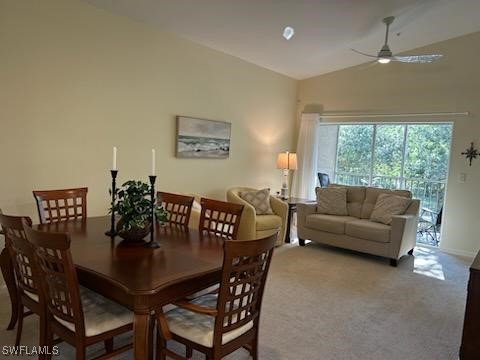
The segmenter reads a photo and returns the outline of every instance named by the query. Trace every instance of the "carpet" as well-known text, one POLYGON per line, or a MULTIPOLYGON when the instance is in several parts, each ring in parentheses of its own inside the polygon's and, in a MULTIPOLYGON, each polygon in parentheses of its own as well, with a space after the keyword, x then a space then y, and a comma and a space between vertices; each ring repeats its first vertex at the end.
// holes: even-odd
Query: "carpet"
MULTIPOLYGON (((276 250, 266 288, 260 324, 260 337, 259 358, 267 360, 287 359, 332 360, 457 360, 461 337, 470 259, 456 257, 428 247, 417 247, 413 256, 401 258, 398 268, 389 267, 388 260, 311 243, 304 247, 287 245, 276 250)), ((0 344, 9 345, 14 343, 15 331, 5 331, 10 311, 8 296, 5 287, 1 282, 0 295, 0 344)), ((22 345, 37 345, 37 318, 33 316, 25 320, 22 345)), ((74 359, 74 351, 69 345, 61 344, 61 359, 74 359)), ((249 359, 249 354, 242 349, 225 358, 232 360, 249 359)), ((90 355, 99 353, 101 346, 90 349, 90 355)), ((117 358, 132 359, 131 352, 117 358)), ((195 353, 193 359, 203 359, 202 355, 195 353)), ((180 346, 170 345, 176 350, 181 350, 180 346)))

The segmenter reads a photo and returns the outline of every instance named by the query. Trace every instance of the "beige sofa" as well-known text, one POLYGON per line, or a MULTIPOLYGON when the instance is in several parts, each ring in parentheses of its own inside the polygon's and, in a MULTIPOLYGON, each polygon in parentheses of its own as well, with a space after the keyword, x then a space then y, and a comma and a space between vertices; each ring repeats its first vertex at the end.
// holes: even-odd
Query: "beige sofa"
POLYGON ((255 208, 239 196, 239 192, 244 191, 255 191, 255 189, 244 187, 237 187, 228 190, 226 195, 228 203, 229 202, 245 205, 241 217, 239 229, 237 236, 238 239, 250 239, 261 238, 269 235, 273 232, 278 231, 276 246, 283 245, 285 239, 286 229, 286 223, 288 211, 288 205, 284 202, 274 196, 270 196, 270 204, 274 213, 273 215, 256 215, 255 208))
POLYGON ((396 266, 399 258, 408 253, 412 254, 416 241, 416 231, 420 201, 413 198, 404 215, 394 215, 391 225, 374 222, 369 220, 379 194, 384 193, 391 193, 401 196, 411 198, 411 193, 406 190, 389 190, 377 188, 354 186, 345 186, 347 190, 347 204, 348 216, 326 215, 316 213, 316 204, 297 204, 297 228, 300 245, 304 247, 306 239, 325 244, 389 258, 391 266, 396 266))

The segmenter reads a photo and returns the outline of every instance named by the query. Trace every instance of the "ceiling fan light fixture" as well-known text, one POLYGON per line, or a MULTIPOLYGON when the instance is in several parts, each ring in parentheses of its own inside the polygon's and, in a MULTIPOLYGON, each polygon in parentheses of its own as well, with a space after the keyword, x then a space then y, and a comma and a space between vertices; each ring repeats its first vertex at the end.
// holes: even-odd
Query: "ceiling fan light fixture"
POLYGON ((282 37, 283 36, 286 40, 290 40, 293 36, 295 32, 293 28, 289 26, 286 26, 283 31, 282 37))
POLYGON ((377 61, 382 64, 386 64, 390 63, 391 59, 386 57, 381 57, 383 58, 379 58, 377 61))

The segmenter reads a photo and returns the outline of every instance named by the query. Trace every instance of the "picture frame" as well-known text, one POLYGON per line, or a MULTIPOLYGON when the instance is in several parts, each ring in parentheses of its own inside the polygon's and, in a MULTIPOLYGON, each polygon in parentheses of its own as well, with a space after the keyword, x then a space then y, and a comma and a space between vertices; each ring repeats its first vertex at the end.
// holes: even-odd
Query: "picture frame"
POLYGON ((217 159, 225 159, 229 158, 230 152, 231 123, 222 121, 211 120, 184 116, 176 116, 176 158, 217 159))

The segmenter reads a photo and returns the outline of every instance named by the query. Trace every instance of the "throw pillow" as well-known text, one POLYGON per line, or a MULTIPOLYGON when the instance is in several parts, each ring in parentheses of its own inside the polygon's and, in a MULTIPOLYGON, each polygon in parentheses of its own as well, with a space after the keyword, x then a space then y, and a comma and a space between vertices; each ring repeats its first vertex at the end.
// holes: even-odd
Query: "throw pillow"
POLYGON ((344 187, 329 187, 325 188, 316 188, 317 200, 317 213, 323 214, 336 215, 348 215, 347 206, 347 189, 344 187))
POLYGON ((396 195, 390 194, 380 194, 378 197, 371 215, 370 218, 371 221, 382 223, 387 225, 391 224, 393 215, 403 215, 411 203, 411 199, 396 195))
POLYGON ((254 207, 257 215, 269 215, 274 214, 270 204, 270 189, 266 189, 249 191, 243 191, 239 192, 239 196, 254 207))

